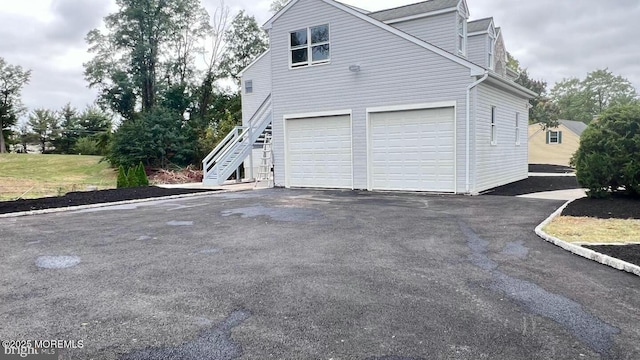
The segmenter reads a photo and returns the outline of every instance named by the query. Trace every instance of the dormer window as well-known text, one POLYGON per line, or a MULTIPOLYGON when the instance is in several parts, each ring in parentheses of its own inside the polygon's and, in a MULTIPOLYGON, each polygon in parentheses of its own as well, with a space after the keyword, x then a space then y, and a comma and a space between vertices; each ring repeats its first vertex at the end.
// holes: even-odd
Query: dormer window
POLYGON ((457 25, 457 46, 458 54, 466 56, 466 48, 467 28, 467 23, 466 19, 462 16, 458 14, 457 25))
POLYGON ((327 24, 294 31, 290 33, 290 67, 295 68, 319 64, 328 63, 330 59, 330 48, 329 25, 327 24))

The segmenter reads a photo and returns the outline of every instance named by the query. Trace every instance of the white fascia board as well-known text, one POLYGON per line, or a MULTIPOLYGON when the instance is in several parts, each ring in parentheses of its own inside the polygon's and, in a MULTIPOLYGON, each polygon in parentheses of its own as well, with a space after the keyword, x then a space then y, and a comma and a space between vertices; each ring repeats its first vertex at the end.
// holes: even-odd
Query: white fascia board
POLYGON ((447 13, 457 11, 457 8, 453 7, 451 8, 443 9, 435 11, 419 14, 404 17, 395 19, 386 20, 382 23, 389 24, 399 23, 401 22, 419 19, 431 16, 433 16, 447 13))
POLYGON ((491 72, 489 74, 489 83, 496 83, 505 87, 515 93, 530 99, 537 97, 539 95, 534 92, 512 81, 503 78, 495 73, 491 72))
MULTIPOLYGON (((419 39, 393 27, 377 20, 367 15, 358 12, 347 6, 332 0, 321 0, 324 2, 348 13, 371 24, 387 31, 417 45, 429 50, 458 64, 470 69, 471 76, 484 75, 485 69, 481 67, 438 47, 419 39)), ((295 2, 298 0, 294 0, 291 2, 295 2)))
POLYGON ((296 3, 300 0, 291 0, 282 9, 275 14, 264 24, 262 28, 265 30, 268 30, 272 28, 272 24, 281 16, 287 11, 296 3))
POLYGON ((242 77, 245 72, 246 71, 256 64, 259 61, 270 52, 270 49, 268 49, 260 55, 254 60, 238 74, 238 77, 242 77))

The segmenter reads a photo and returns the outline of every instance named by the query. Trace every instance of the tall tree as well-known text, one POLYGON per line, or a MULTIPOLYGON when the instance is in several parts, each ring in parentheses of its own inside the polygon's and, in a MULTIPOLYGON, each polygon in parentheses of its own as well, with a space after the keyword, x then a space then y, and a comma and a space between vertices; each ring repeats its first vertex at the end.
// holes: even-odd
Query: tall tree
POLYGON ((290 0, 275 0, 271 3, 270 7, 270 11, 273 13, 276 13, 283 8, 288 4, 290 0))
POLYGON ((551 92, 551 97, 558 106, 560 112, 560 116, 567 119, 581 121, 588 123, 609 107, 615 105, 623 105, 638 101, 638 93, 629 80, 618 75, 615 75, 607 69, 591 71, 583 80, 576 78, 564 79, 556 84, 551 92))
POLYGON ((174 57, 173 74, 186 77, 188 69, 185 63, 191 62, 191 51, 198 37, 202 35, 202 26, 206 13, 198 0, 115 0, 119 10, 105 18, 106 33, 95 28, 86 36, 91 50, 95 55, 93 59, 85 64, 85 76, 92 87, 98 87, 101 91, 102 102, 127 119, 133 118, 137 106, 144 112, 148 111, 156 105, 158 99, 160 71, 164 53, 169 58, 174 57), (177 45, 180 49, 176 55, 173 51, 162 52, 167 49, 175 50, 177 45), (185 24, 185 21, 194 21, 195 23, 185 24))
POLYGON ((57 153, 70 154, 79 136, 78 121, 78 111, 68 103, 59 111, 60 121, 60 136, 55 140, 54 144, 57 153))
POLYGON ((0 153, 4 153, 7 151, 6 142, 9 130, 17 121, 19 116, 24 110, 21 100, 21 91, 24 85, 28 83, 30 78, 31 70, 25 70, 20 66, 9 65, 4 59, 0 57, 0 153))
POLYGON ((238 81, 239 79, 239 73, 268 48, 268 41, 265 33, 258 25, 254 17, 246 15, 244 11, 240 11, 234 18, 229 29, 225 34, 225 41, 227 44, 227 49, 222 61, 221 65, 227 75, 238 81))
POLYGON ((28 123, 31 128, 38 138, 41 148, 42 153, 45 153, 46 149, 46 144, 51 142, 58 136, 59 126, 59 120, 57 117, 55 112, 45 109, 35 109, 30 116, 28 123))

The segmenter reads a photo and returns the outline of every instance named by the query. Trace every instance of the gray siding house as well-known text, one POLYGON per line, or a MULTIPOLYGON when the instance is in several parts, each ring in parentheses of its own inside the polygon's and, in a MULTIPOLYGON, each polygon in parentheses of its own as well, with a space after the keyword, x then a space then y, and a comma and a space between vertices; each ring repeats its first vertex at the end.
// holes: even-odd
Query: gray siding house
MULTIPOLYGON (((237 144, 247 143, 251 147, 268 122, 272 126, 274 186, 382 190, 419 191, 474 194, 527 177, 527 147, 528 101, 535 94, 513 82, 514 73, 506 69, 506 52, 500 31, 496 31, 492 19, 468 23, 469 11, 465 0, 431 0, 392 9, 370 13, 332 0, 293 0, 264 25, 270 36, 270 49, 242 72, 243 130, 229 138, 237 149, 229 148, 227 154, 238 154, 237 159, 227 160, 229 169, 243 161, 248 171, 255 160, 250 149, 237 144)), ((230 172, 224 170, 224 158, 205 163, 205 181, 224 181, 230 172)))

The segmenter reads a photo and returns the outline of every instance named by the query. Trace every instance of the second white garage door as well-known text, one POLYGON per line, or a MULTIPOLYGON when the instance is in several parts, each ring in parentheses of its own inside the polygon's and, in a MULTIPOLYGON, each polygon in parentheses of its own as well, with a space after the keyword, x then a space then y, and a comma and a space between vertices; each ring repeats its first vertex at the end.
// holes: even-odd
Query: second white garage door
POLYGON ((455 192, 455 133, 454 108, 439 108, 432 109, 371 113, 369 117, 370 121, 369 133, 369 187, 374 190, 395 190, 449 192, 455 192))
POLYGON ((352 179, 351 130, 351 121, 349 115, 317 117, 286 119, 286 170, 287 186, 298 187, 353 188, 352 179))

